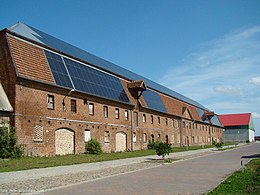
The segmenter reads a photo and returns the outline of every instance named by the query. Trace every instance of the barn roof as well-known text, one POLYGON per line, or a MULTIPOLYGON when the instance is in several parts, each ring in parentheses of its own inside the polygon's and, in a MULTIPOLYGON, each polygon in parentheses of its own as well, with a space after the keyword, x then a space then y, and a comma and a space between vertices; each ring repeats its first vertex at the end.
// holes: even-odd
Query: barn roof
MULTIPOLYGON (((209 110, 199 103, 170 89, 155 82, 151 81, 151 80, 132 72, 121 67, 115 64, 103 59, 72 45, 65 42, 43 32, 30 26, 20 22, 7 29, 11 32, 18 35, 35 42, 46 46, 69 56, 90 64, 111 73, 127 79, 133 81, 140 80, 144 80, 146 85, 150 88, 154 90, 165 94, 195 106, 195 107, 200 108, 204 110, 209 110)), ((161 108, 163 106, 158 106, 161 108)))
POLYGON ((224 126, 236 126, 249 125, 250 123, 251 113, 244 113, 240 114, 231 114, 219 115, 219 118, 221 122, 224 126))

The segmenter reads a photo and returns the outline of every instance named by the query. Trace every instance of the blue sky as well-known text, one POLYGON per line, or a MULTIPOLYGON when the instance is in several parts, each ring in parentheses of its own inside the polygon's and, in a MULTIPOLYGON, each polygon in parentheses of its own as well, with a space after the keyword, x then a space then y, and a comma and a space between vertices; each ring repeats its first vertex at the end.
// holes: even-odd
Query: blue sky
POLYGON ((219 114, 253 112, 256 134, 260 136, 260 0, 209 0, 185 0, 131 0, 127 1, 117 0, 53 1, 49 0, 35 1, 19 1, 1 0, 0 15, 0 29, 9 27, 19 21, 27 24, 81 48, 96 55, 160 83, 199 102, 219 114))

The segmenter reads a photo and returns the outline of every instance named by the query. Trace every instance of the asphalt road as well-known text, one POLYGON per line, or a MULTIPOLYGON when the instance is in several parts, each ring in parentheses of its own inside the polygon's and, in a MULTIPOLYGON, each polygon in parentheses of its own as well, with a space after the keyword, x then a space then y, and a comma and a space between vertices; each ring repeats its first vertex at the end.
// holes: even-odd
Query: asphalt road
POLYGON ((215 187, 228 176, 241 167, 241 160, 243 161, 243 165, 247 163, 251 158, 260 156, 260 143, 253 143, 255 144, 246 145, 235 149, 218 152, 204 156, 182 161, 178 161, 171 164, 165 165, 158 167, 110 177, 96 180, 66 187, 58 188, 44 193, 49 194, 56 195, 64 194, 62 195, 71 194, 75 195, 82 194, 107 194, 111 195, 126 194, 202 194, 209 191, 215 187))

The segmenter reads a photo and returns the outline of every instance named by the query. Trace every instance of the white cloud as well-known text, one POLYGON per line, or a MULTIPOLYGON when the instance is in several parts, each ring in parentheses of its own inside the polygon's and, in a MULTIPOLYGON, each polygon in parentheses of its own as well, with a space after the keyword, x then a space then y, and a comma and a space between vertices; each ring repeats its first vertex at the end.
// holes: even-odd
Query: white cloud
POLYGON ((260 114, 258 113, 253 113, 252 116, 253 114, 253 118, 255 118, 260 119, 260 114))
POLYGON ((255 85, 260 86, 260 76, 256 77, 251 78, 249 82, 255 85))
MULTIPOLYGON (((235 31, 217 39, 210 41, 199 46, 197 50, 190 54, 177 66, 175 66, 165 74, 159 82, 168 87, 190 98, 191 98, 219 114, 226 113, 260 113, 260 108, 259 104, 260 100, 260 91, 256 87, 260 86, 260 30, 260 26, 256 26, 251 28, 235 31)), ((258 117, 260 115, 254 115, 258 117)))
POLYGON ((239 88, 235 88, 222 86, 217 86, 219 87, 215 87, 214 90, 215 91, 221 94, 224 94, 232 96, 244 96, 244 92, 243 90, 239 88))

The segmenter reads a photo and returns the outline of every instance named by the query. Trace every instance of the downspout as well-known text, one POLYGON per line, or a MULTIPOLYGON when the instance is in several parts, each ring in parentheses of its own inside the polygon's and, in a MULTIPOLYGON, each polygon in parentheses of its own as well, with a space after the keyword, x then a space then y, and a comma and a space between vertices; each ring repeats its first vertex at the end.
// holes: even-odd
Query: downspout
POLYGON ((133 112, 135 108, 135 105, 131 111, 130 110, 131 114, 131 150, 132 152, 134 148, 133 145, 134 144, 133 141, 134 127, 134 119, 133 121, 134 117, 134 112, 133 112))
POLYGON ((182 137, 183 124, 182 126, 183 122, 183 118, 182 116, 180 123, 180 147, 184 146, 183 145, 183 141, 182 139, 183 135, 182 137))

